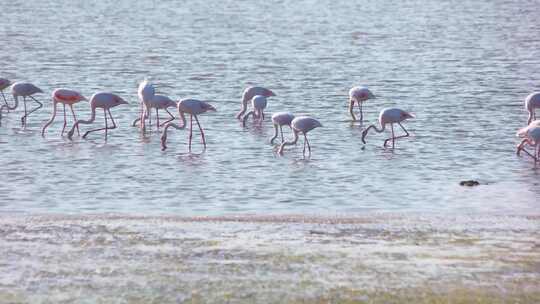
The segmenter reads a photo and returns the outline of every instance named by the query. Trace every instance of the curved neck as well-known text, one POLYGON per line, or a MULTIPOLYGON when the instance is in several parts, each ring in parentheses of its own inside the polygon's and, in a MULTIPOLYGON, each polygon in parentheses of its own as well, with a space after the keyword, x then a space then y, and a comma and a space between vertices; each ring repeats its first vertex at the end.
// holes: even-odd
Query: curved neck
POLYGON ((57 102, 53 100, 53 111, 52 116, 48 122, 43 126, 42 131, 42 135, 44 135, 44 133, 47 127, 54 121, 57 111, 57 102))
POLYGON ((278 125, 276 124, 274 124, 274 131, 275 131, 273 136, 270 140, 270 143, 273 144, 273 142, 278 136, 278 125))
POLYGON ((288 145, 293 145, 297 143, 299 137, 298 133, 300 132, 296 130, 294 130, 294 139, 291 141, 286 141, 282 143, 279 150, 279 154, 282 154, 283 152, 284 147, 288 145))

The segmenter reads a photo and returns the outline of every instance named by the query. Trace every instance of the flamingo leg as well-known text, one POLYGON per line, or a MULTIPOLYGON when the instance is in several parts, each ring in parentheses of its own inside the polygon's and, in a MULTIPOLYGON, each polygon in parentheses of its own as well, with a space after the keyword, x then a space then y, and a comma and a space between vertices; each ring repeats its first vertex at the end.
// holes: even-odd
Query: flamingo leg
POLYGON ((310 156, 311 154, 311 148, 306 134, 304 134, 305 140, 305 141, 307 144, 308 149, 310 156))
POLYGON ((22 126, 26 126, 27 109, 26 102, 26 96, 23 96, 24 111, 25 113, 23 117, 21 118, 21 122, 22 126))
POLYGON ((358 106, 360 113, 360 120, 359 118, 361 125, 363 122, 363 116, 362 103, 360 102, 356 103, 358 104, 358 106))
POLYGON ((262 118, 261 122, 264 121, 265 117, 264 112, 265 111, 261 110, 261 114, 262 118))
MULTIPOLYGON (((523 151, 524 151, 524 152, 535 160, 535 162, 537 161, 537 157, 529 152, 524 148, 520 149, 523 151)), ((535 153, 536 155, 536 150, 535 153)))
POLYGON ((206 148, 206 144, 204 132, 198 120, 198 118, 196 115, 194 116, 197 124, 201 133, 202 140, 204 148, 206 148))
POLYGON ((243 127, 247 126, 246 125, 246 122, 251 114, 252 115, 255 117, 256 117, 256 113, 254 111, 250 111, 244 116, 243 117, 243 127))
POLYGON ((63 105, 63 110, 64 122, 61 134, 62 137, 63 135, 64 134, 67 123, 66 108, 65 102, 63 105))
POLYGON ((282 142, 284 142, 284 137, 282 127, 280 124, 280 130, 282 142))
MULTIPOLYGON (((77 121, 75 113, 73 107, 73 105, 70 105, 70 108, 72 113, 74 124, 77 121)), ((76 127, 78 135, 80 136, 79 126, 77 125, 76 127)))
POLYGON ((169 120, 165 121, 162 125, 162 126, 168 123, 169 122, 170 122, 175 119, 174 115, 167 110, 169 109, 165 109, 165 111, 169 114, 170 118, 169 120))
POLYGON ((304 135, 303 151, 303 156, 305 156, 306 145, 307 139, 305 132, 303 135, 304 135))
POLYGON ((148 109, 147 110, 147 115, 149 122, 149 126, 153 125, 152 124, 151 117, 151 108, 150 108, 148 109))
MULTIPOLYGON (((24 120, 26 126, 26 122, 27 118, 30 114, 43 107, 43 104, 31 96, 29 96, 34 102, 38 103, 38 106, 33 109, 27 113, 25 112, 24 120)), ((26 107, 26 104, 25 105, 26 107)))
MULTIPOLYGON (((113 126, 112 128, 108 128, 107 112, 108 111, 104 109, 105 127, 106 128, 101 128, 90 130, 85 133, 82 138, 86 138, 88 135, 90 133, 98 131, 105 130, 105 138, 107 141, 107 130, 116 128, 116 126, 113 119, 113 126)), ((110 109, 109 111, 109 116, 110 114, 110 109)), ((112 120, 112 115, 111 118, 112 120)))
POLYGON ((159 120, 159 116, 158 109, 156 106, 156 118, 157 122, 156 125, 158 132, 159 130, 159 125, 160 127, 159 120))
POLYGON ((528 139, 523 139, 519 145, 517 147, 516 153, 519 157, 520 153, 520 151, 524 150, 523 146, 527 143, 530 144, 531 144, 530 140, 528 139))
MULTIPOLYGON (((4 102, 7 108, 9 106, 6 98, 4 94, 3 90, 0 90, 0 92, 3 98, 4 102)), ((9 107, 7 111, 9 112, 9 107)))
POLYGON ((193 116, 194 115, 190 114, 190 127, 189 142, 189 146, 188 146, 190 153, 191 151, 192 135, 192 129, 193 123, 192 125, 193 120, 193 116))

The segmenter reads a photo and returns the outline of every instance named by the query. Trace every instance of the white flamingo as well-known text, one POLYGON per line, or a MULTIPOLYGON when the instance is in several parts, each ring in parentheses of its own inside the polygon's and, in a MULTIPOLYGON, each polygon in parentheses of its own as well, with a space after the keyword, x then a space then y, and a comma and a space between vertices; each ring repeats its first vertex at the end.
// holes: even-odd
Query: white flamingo
POLYGON ((12 108, 7 104, 0 106, 0 124, 1 122, 2 114, 4 107, 8 110, 15 110, 18 106, 18 98, 23 96, 23 101, 25 114, 21 117, 21 125, 26 126, 27 117, 36 110, 40 109, 43 105, 42 103, 35 99, 32 95, 39 93, 44 93, 41 89, 34 85, 30 83, 22 82, 15 82, 11 87, 11 93, 14 97, 15 103, 12 108), (26 102, 27 97, 31 99, 39 105, 30 111, 27 111, 26 102))
POLYGON ((362 105, 364 101, 375 98, 375 96, 369 89, 365 87, 358 86, 350 89, 349 94, 349 110, 350 114, 354 121, 356 121, 356 118, 354 114, 354 104, 356 103, 357 104, 360 111, 360 122, 364 121, 363 120, 363 116, 362 105))
POLYGON ((283 144, 284 140, 282 126, 285 126, 283 125, 289 126, 292 130, 291 123, 295 116, 291 113, 287 112, 277 112, 279 113, 274 113, 271 118, 273 123, 274 129, 274 136, 270 139, 270 143, 273 144, 274 140, 278 137, 278 127, 281 134, 281 141, 283 144))
POLYGON ((362 136, 362 141, 364 144, 366 143, 365 138, 371 128, 373 128, 376 132, 381 133, 384 131, 387 124, 390 124, 391 127, 392 137, 385 140, 384 143, 384 147, 386 147, 388 141, 392 140, 392 148, 396 147, 395 146, 395 140, 399 138, 409 137, 409 133, 406 130, 401 123, 405 120, 411 118, 415 118, 414 115, 403 110, 396 108, 386 108, 380 111, 379 118, 379 122, 381 126, 379 130, 375 124, 371 125, 363 131, 362 136), (406 135, 397 136, 397 138, 394 133, 394 126, 395 122, 402 128, 406 135))
POLYGON ((246 126, 246 122, 250 115, 253 115, 254 119, 259 121, 259 123, 263 121, 265 117, 264 112, 265 107, 266 109, 267 103, 267 98, 264 96, 260 95, 256 95, 251 99, 253 110, 249 111, 243 118, 243 124, 244 128, 246 126))
MULTIPOLYGON (((147 107, 148 112, 145 111, 145 120, 148 116, 149 120, 149 124, 151 124, 151 109, 155 109, 156 112, 157 128, 159 131, 159 127, 173 120, 174 120, 174 115, 170 112, 169 112, 168 108, 177 106, 177 102, 173 100, 166 96, 157 94, 155 94, 147 104, 148 108, 147 107), (159 109, 165 110, 169 114, 170 118, 160 125, 159 118, 159 109)), ((136 124, 142 119, 139 117, 132 122, 132 126, 136 126, 136 124)))
POLYGON ((284 147, 288 145, 293 145, 297 143, 299 137, 298 133, 303 133, 304 137, 303 156, 305 157, 306 143, 308 148, 310 156, 311 154, 311 148, 309 142, 307 138, 307 133, 312 130, 318 127, 322 127, 322 124, 317 120, 311 117, 305 116, 301 116, 293 119, 291 123, 294 135, 294 139, 291 141, 286 141, 282 143, 278 151, 282 156, 284 147))
POLYGON ((255 86, 256 87, 249 87, 244 90, 242 96, 242 106, 240 112, 237 113, 236 118, 238 119, 242 119, 242 117, 246 111, 248 102, 249 102, 254 96, 259 95, 267 97, 277 96, 272 91, 268 89, 263 87, 259 87, 255 86))

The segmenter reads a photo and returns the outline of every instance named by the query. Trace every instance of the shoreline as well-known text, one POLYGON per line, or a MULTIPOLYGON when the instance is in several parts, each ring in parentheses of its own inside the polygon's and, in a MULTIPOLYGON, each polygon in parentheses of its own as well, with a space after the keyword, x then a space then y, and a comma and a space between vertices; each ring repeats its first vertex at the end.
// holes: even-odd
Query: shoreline
POLYGON ((405 302, 428 303, 450 302, 499 303, 508 302, 535 303, 540 301, 540 217, 536 215, 485 216, 481 215, 443 216, 412 215, 348 216, 260 216, 248 215, 204 217, 161 216, 139 216, 114 214, 70 215, 0 215, 0 303, 38 302, 43 301, 70 303, 85 299, 91 302, 116 302, 119 298, 128 303, 151 302, 174 303, 183 301, 197 303, 218 302, 251 303, 261 299, 268 303, 338 302, 397 303, 405 302))

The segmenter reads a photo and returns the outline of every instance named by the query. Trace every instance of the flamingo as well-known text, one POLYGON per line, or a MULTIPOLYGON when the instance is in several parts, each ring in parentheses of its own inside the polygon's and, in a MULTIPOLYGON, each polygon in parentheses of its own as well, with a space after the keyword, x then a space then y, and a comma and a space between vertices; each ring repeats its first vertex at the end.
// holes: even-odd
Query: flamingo
POLYGON ((267 97, 277 96, 272 92, 272 91, 263 87, 249 87, 244 90, 244 91, 242 95, 242 106, 241 110, 236 116, 237 119, 241 119, 244 113, 246 112, 247 108, 247 104, 253 97, 257 95, 261 95, 267 97))
POLYGON ((18 97, 22 96, 23 98, 24 107, 25 115, 21 119, 22 126, 26 126, 26 120, 29 115, 43 106, 43 104, 35 99, 32 95, 39 93, 44 93, 41 89, 34 85, 30 83, 22 82, 15 82, 11 87, 11 93, 15 99, 15 103, 13 108, 6 104, 0 107, 0 121, 1 123, 2 112, 5 107, 9 110, 15 110, 18 105, 18 97), (28 112, 26 106, 26 97, 28 97, 35 101, 38 105, 37 107, 28 112))
POLYGON ((104 112, 105 124, 105 128, 100 128, 87 131, 83 136, 84 139, 89 133, 102 130, 105 130, 105 140, 107 140, 107 134, 109 129, 115 129, 116 125, 110 111, 110 108, 123 104, 129 104, 123 99, 115 94, 107 92, 98 92, 93 95, 90 99, 91 112, 91 116, 89 120, 77 120, 68 133, 68 137, 71 141, 75 128, 80 124, 90 124, 95 121, 96 113, 96 108, 102 108, 104 112), (113 126, 109 128, 107 118, 107 113, 111 119, 113 126))
POLYGON ((205 150, 206 148, 206 144, 204 132, 198 120, 197 115, 204 113, 208 111, 217 111, 214 107, 207 102, 194 99, 183 99, 178 102, 177 107, 179 115, 182 121, 182 125, 178 125, 173 122, 170 122, 166 124, 163 130, 161 138, 162 150, 166 150, 167 131, 169 127, 173 127, 180 130, 185 128, 187 124, 186 119, 184 113, 190 114, 190 123, 189 146, 189 151, 191 151, 192 134, 193 124, 193 119, 194 117, 201 133, 202 140, 205 150))
MULTIPOLYGON (((57 107, 58 102, 63 104, 64 122, 61 134, 63 136, 67 123, 66 110, 66 104, 70 107, 73 117, 74 122, 77 120, 74 112, 73 105, 83 100, 88 100, 82 95, 76 91, 68 89, 58 88, 60 89, 56 89, 52 92, 53 106, 53 113, 51 119, 46 123, 42 129, 42 136, 44 136, 46 128, 54 121, 56 115, 57 107)), ((77 131, 80 136, 79 129, 77 126, 77 131)))
POLYGON ((5 106, 7 107, 9 106, 7 102, 7 100, 4 94, 3 90, 9 87, 11 84, 10 80, 4 78, 0 78, 0 92, 3 98, 5 106))
POLYGON ((369 89, 365 87, 358 86, 350 89, 349 94, 349 112, 353 119, 353 121, 357 121, 353 110, 355 102, 357 103, 360 111, 360 122, 364 121, 363 120, 363 116, 362 105, 363 102, 369 99, 373 99, 376 97, 375 96, 369 89))
POLYGON ((536 108, 540 108, 540 92, 534 92, 532 93, 526 97, 525 102, 525 107, 526 109, 529 113, 529 115, 527 123, 529 125, 532 121, 536 119, 535 110, 536 108))
POLYGON ((270 139, 270 143, 273 144, 273 142, 278 136, 278 127, 281 134, 281 138, 282 144, 284 141, 282 126, 285 125, 291 127, 291 123, 294 118, 294 114, 287 112, 279 112, 272 115, 272 120, 275 132, 273 137, 270 139))
POLYGON ((533 120, 528 126, 523 128, 518 131, 516 135, 519 137, 524 138, 521 142, 517 147, 516 153, 519 157, 521 149, 525 152, 535 160, 535 163, 540 160, 540 120, 533 120), (535 151, 534 155, 528 152, 524 147, 525 144, 535 147, 535 151))
POLYGON ((291 141, 286 141, 282 143, 279 149, 278 153, 282 156, 284 147, 288 145, 292 145, 297 143, 299 136, 297 134, 301 132, 304 136, 303 154, 305 158, 306 143, 310 154, 311 154, 311 149, 306 133, 318 127, 322 127, 322 124, 317 120, 313 118, 306 116, 301 116, 293 119, 291 123, 294 135, 294 139, 291 141))
MULTIPOLYGON (((174 115, 168 111, 168 107, 177 107, 177 102, 173 100, 166 96, 157 94, 155 94, 148 103, 149 109, 148 107, 148 112, 153 108, 156 110, 157 127, 159 131, 160 126, 159 121, 159 109, 163 109, 169 114, 170 118, 161 125, 164 125, 174 119, 174 115)), ((139 117, 133 121, 132 126, 135 126, 137 122, 138 122, 142 119, 139 117)), ((151 115, 145 112, 145 119, 151 115)))
POLYGON ((246 126, 246 122, 250 115, 253 115, 254 119, 260 119, 259 122, 262 122, 264 119, 264 109, 266 108, 267 104, 267 98, 264 96, 260 95, 256 95, 251 99, 253 110, 249 111, 243 118, 243 124, 244 128, 246 126))
POLYGON ((141 131, 144 133, 146 129, 146 123, 145 118, 149 115, 150 107, 150 103, 155 94, 155 89, 153 85, 146 79, 139 84, 138 91, 138 96, 141 103, 140 116, 139 120, 140 120, 141 131))
POLYGON ((382 133, 385 129, 386 124, 390 124, 391 127, 392 137, 385 140, 384 143, 384 147, 386 147, 388 141, 392 139, 392 148, 396 147, 395 146, 395 140, 399 138, 408 137, 409 135, 406 129, 402 126, 401 122, 407 119, 416 117, 414 115, 403 110, 396 108, 386 108, 380 111, 379 118, 379 122, 381 126, 381 129, 377 129, 377 126, 374 124, 370 125, 367 129, 363 131, 362 136, 362 141, 364 144, 366 143, 365 138, 369 131, 372 127, 377 133, 382 133), (399 136, 395 137, 393 126, 395 122, 402 128, 406 135, 399 136))

